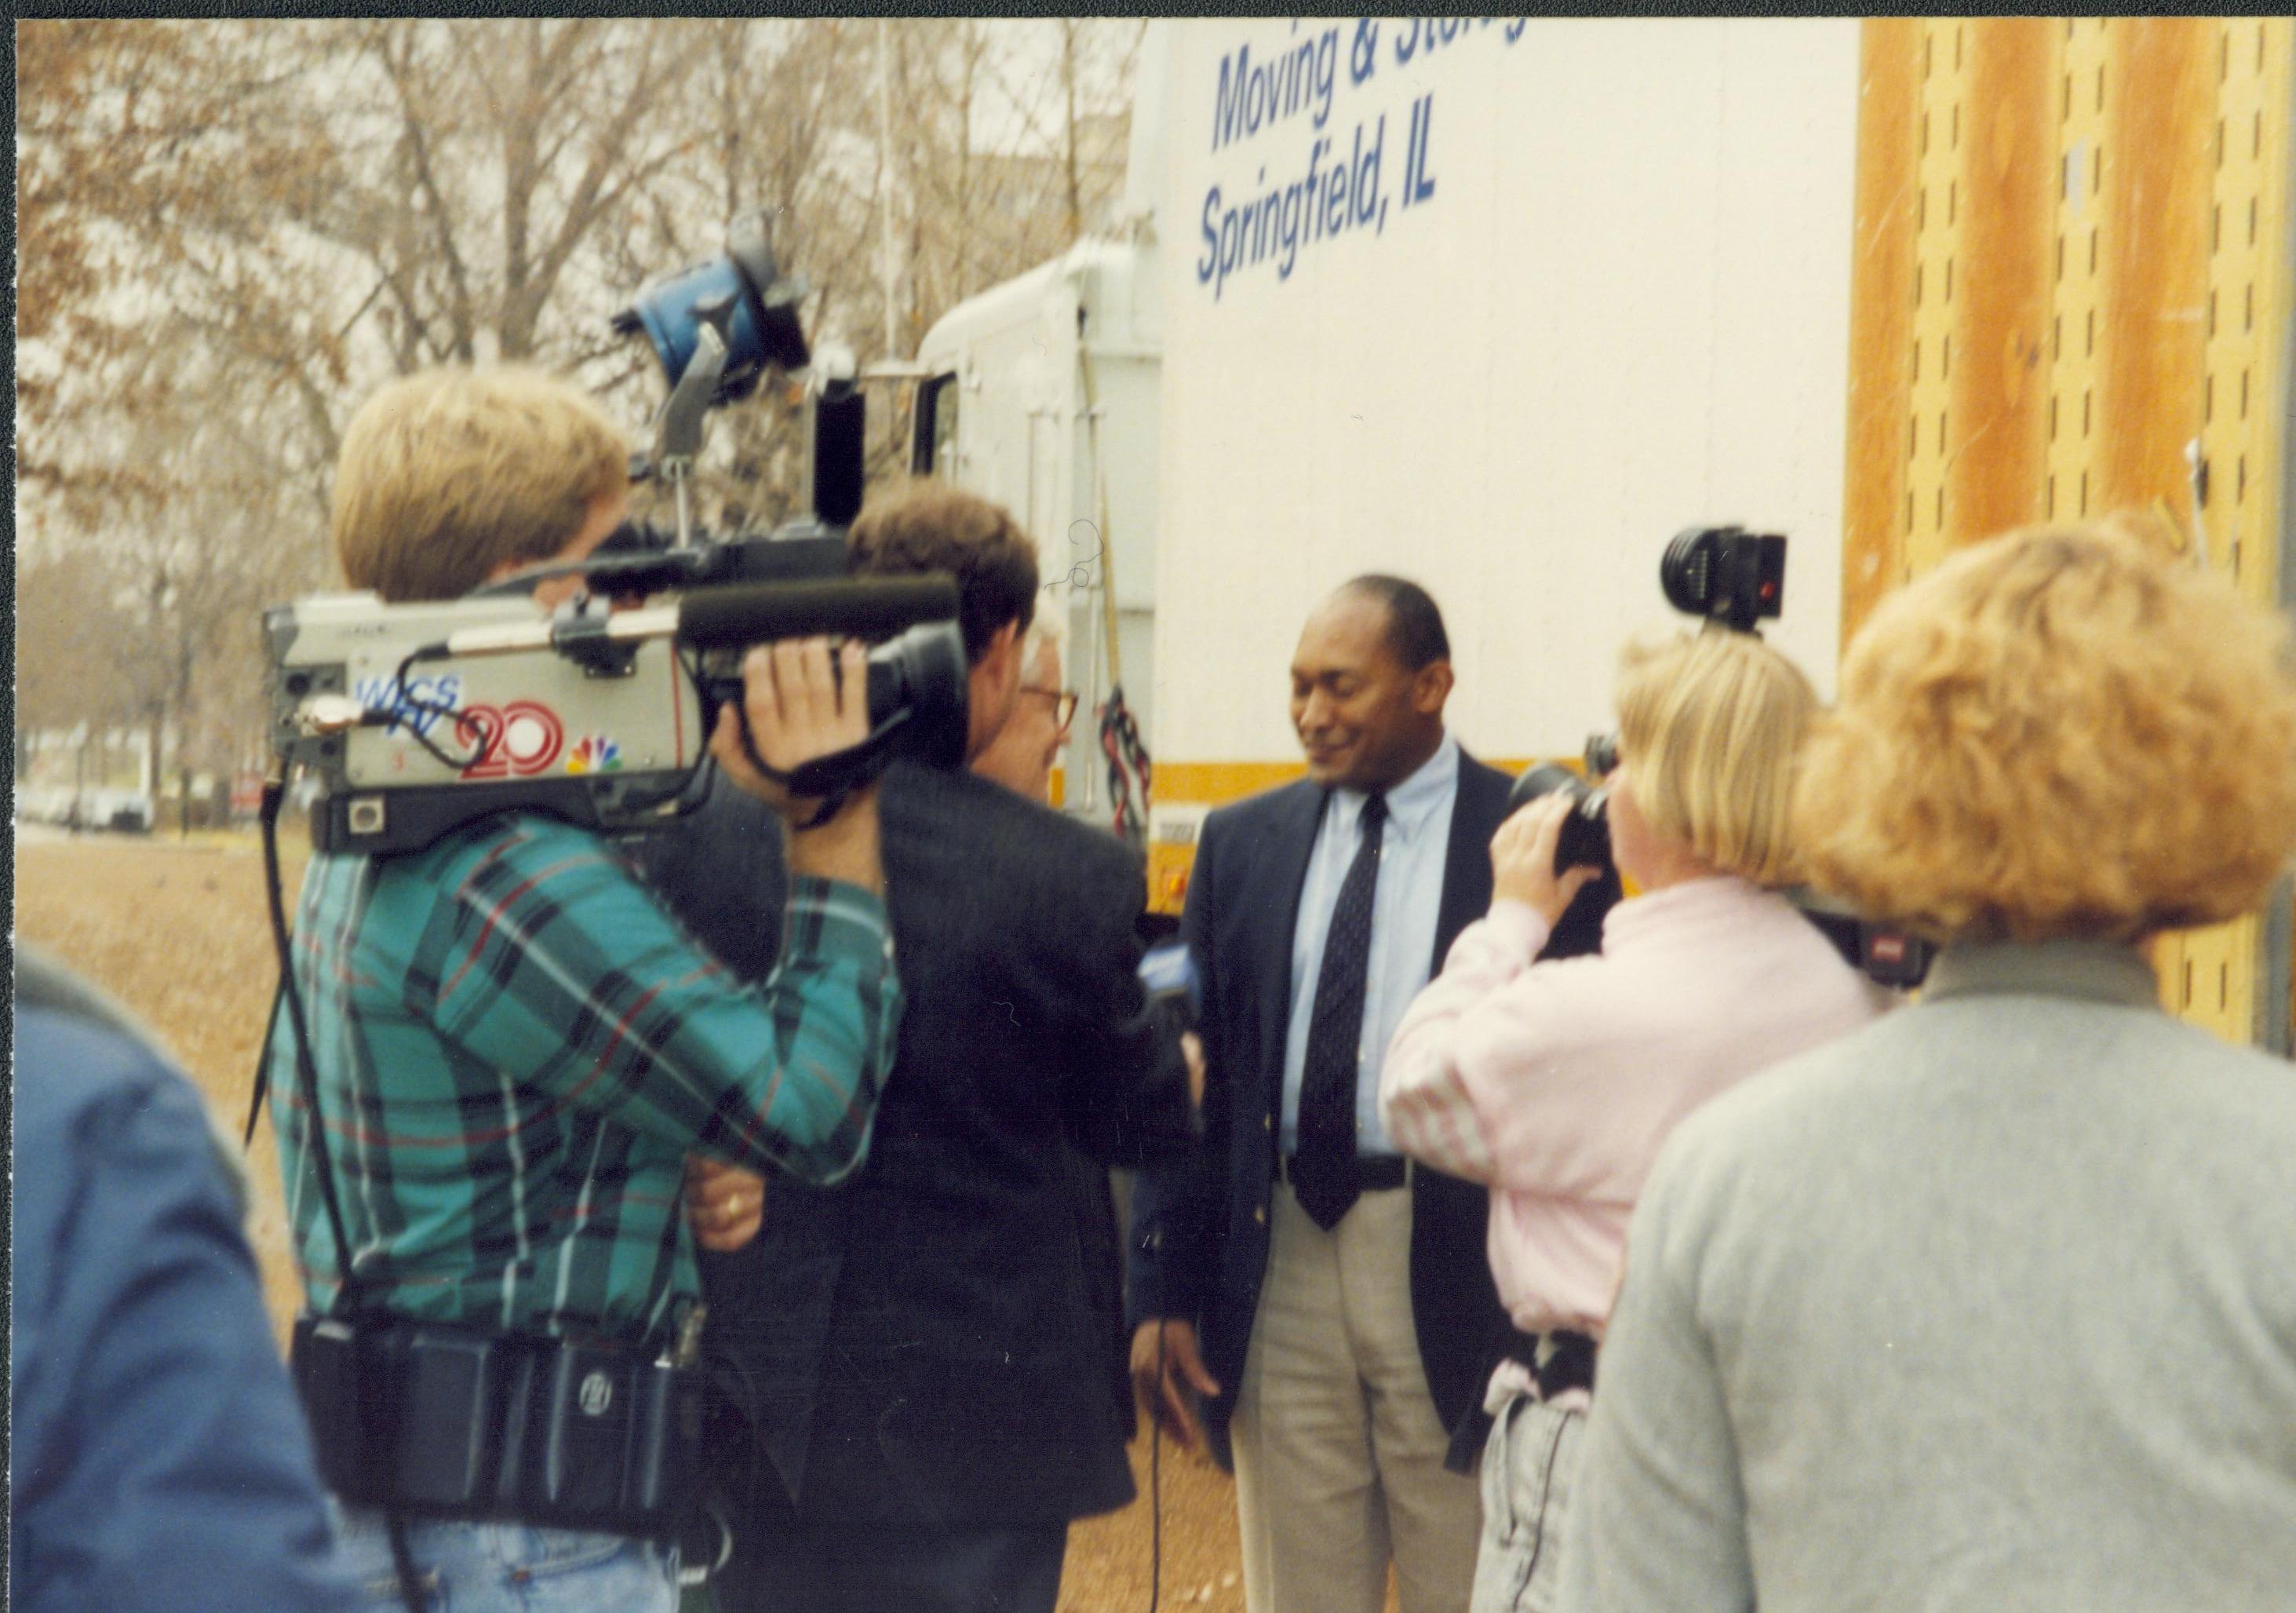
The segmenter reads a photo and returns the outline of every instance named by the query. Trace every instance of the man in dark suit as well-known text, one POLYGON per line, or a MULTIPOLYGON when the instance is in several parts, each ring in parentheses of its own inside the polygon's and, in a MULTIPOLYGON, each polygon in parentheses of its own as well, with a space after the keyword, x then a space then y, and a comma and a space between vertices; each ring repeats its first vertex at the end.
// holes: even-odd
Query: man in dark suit
POLYGON ((1475 1480, 1446 1467, 1450 1432, 1473 1412, 1506 1326, 1486 1259, 1485 1189, 1403 1161, 1382 1132, 1376 1102, 1380 1064, 1394 1025, 1460 929, 1488 907, 1491 835, 1505 814, 1510 778, 1466 757, 1441 720, 1454 678, 1439 611, 1421 588, 1394 577, 1365 576, 1341 588, 1308 618, 1292 663, 1292 714, 1309 776, 1210 814, 1200 837, 1182 924, 1202 977, 1206 1143, 1194 1164, 1144 1171, 1134 1188, 1128 1282, 1135 1378, 1148 1410, 1184 1444, 1202 1434, 1235 1471, 1250 1613, 1379 1613, 1392 1558, 1405 1613, 1466 1609, 1480 1513, 1475 1480))
MULTIPOLYGON (((897 765, 879 791, 890 913, 907 1002, 866 1165, 832 1192, 775 1180, 755 1242, 702 1260, 708 1346, 748 1427, 717 1442, 730 1461, 734 1557, 713 1587, 721 1610, 1053 1609, 1070 1519, 1125 1504, 1134 1489, 1107 1391, 1107 1340, 1089 1300, 1070 1146, 1104 1164, 1129 1164, 1191 1147, 1194 1124, 1177 1025, 1147 1000, 1136 975, 1145 883, 1139 858, 1115 839, 978 775, 897 765)), ((857 574, 956 573, 969 666, 970 758, 988 748, 1025 697, 1021 640, 1032 617, 1038 579, 1033 547, 1004 511, 963 493, 927 487, 865 509, 850 533, 857 574)), ((778 931, 778 840, 736 792, 718 790, 692 828, 652 852, 649 873, 696 934, 737 970, 761 975, 772 967, 778 931)))
MULTIPOLYGON (((1129 1341, 1123 1312, 1123 1258, 1119 1206, 1108 1166, 1071 1147, 1068 1151, 1087 1303, 1103 1351, 1110 1407, 1119 1443, 1128 1444, 1136 1428, 1136 1411, 1128 1369, 1129 1341)), ((1067 742, 1078 696, 1062 684, 1061 659, 1057 642, 1043 631, 1032 632, 1017 707, 995 740, 969 763, 971 770, 1031 800, 1050 802, 1051 773, 1061 746, 1067 742)), ((1146 919, 1151 934, 1168 920, 1146 919)))

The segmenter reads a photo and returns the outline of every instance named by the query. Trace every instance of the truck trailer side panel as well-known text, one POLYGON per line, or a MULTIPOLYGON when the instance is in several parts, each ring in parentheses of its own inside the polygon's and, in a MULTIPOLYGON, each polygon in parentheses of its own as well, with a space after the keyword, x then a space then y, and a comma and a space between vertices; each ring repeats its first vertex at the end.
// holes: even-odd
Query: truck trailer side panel
POLYGON ((1464 743, 1487 756, 1573 754, 1589 728, 1606 725, 1619 644, 1634 630, 1669 623, 1655 572, 1666 539, 1688 525, 1734 521, 1794 534, 1779 644, 1825 684, 1836 646, 1858 37, 1854 22, 1567 21, 1487 24, 1421 21, 1187 22, 1171 29, 1160 244, 1164 259, 1163 511, 1157 620, 1159 800, 1226 799, 1297 756, 1285 711, 1286 670, 1297 628, 1316 598, 1357 572, 1397 571, 1425 584, 1446 609, 1461 679, 1449 713, 1464 743))

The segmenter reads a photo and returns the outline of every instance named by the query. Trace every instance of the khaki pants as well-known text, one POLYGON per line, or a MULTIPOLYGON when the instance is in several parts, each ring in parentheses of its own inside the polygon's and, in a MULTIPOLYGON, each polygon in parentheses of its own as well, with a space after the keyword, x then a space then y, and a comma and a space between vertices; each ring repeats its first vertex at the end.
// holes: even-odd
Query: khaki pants
POLYGON ((1382 1613, 1390 1555, 1396 1567, 1403 1613, 1461 1613, 1469 1604, 1481 1508, 1475 1479, 1444 1469, 1447 1441, 1427 1387, 1409 1301, 1410 1190, 1365 1192, 1331 1233, 1316 1227, 1285 1183, 1275 1192, 1270 1256, 1232 1420, 1247 1606, 1252 1613, 1382 1613))

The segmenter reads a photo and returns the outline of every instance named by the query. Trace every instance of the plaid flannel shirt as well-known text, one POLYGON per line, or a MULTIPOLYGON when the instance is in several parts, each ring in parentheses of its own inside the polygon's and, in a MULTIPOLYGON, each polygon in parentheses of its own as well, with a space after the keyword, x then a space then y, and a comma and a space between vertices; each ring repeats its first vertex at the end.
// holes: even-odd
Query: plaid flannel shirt
MULTIPOLYGON (((519 1331, 603 1335, 632 1342, 665 1337, 699 1287, 680 1198, 684 1157, 690 1149, 826 1184, 865 1158, 878 1096, 893 1056, 901 999, 882 901, 848 884, 792 878, 780 966, 763 985, 743 985, 686 937, 607 842, 552 819, 506 814, 398 858, 315 856, 304 883, 294 948, 328 1145, 355 1267, 368 1303, 396 1314, 519 1331)), ((283 1003, 268 1052, 291 1229, 313 1309, 332 1304, 338 1272, 283 1003)))

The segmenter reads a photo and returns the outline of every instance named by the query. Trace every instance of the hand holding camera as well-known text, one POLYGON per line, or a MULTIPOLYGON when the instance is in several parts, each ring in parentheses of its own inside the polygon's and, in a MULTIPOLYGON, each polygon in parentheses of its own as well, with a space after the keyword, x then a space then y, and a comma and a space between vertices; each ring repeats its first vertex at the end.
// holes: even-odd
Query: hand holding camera
POLYGON ((744 722, 758 759, 781 774, 790 774, 805 762, 857 745, 867 734, 865 703, 857 695, 865 676, 865 653, 857 642, 848 641, 836 651, 838 666, 832 671, 829 640, 817 637, 755 646, 742 661, 744 700, 720 707, 711 741, 712 755, 734 783, 800 827, 821 808, 818 799, 793 795, 786 784, 769 778, 753 764, 742 742, 744 722))
POLYGON ((849 881, 882 891, 873 780, 854 788, 849 794, 824 799, 792 794, 786 785, 769 778, 752 762, 750 753, 781 774, 788 775, 810 761, 850 750, 868 737, 866 650, 857 641, 848 640, 837 650, 834 667, 827 638, 812 638, 755 646, 743 659, 744 697, 740 708, 721 707, 710 745, 714 758, 734 785, 770 805, 793 829, 790 862, 791 872, 849 881))
POLYGON ((1515 901, 1538 910, 1552 930, 1582 888, 1602 872, 1598 868, 1583 864, 1558 870, 1557 850, 1566 822, 1578 805, 1566 792, 1549 793, 1505 820, 1492 841, 1494 901, 1515 901))

